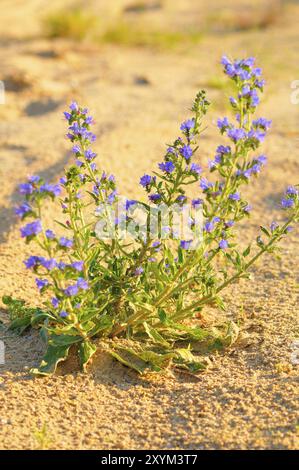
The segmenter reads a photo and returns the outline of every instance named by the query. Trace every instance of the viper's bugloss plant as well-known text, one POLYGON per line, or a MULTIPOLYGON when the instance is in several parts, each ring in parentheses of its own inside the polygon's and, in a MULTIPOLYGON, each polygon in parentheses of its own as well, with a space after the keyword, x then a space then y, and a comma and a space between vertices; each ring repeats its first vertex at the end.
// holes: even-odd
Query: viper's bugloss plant
POLYGON ((46 298, 42 308, 26 310, 23 304, 6 297, 5 301, 12 312, 13 326, 23 328, 30 324, 40 326, 42 335, 47 344, 47 351, 39 368, 33 372, 43 374, 54 372, 58 362, 65 359, 72 344, 77 348, 83 369, 98 347, 105 349, 117 359, 140 372, 148 369, 158 371, 171 365, 195 372, 205 367, 207 352, 228 345, 233 341, 237 327, 232 323, 210 328, 202 320, 202 310, 207 306, 225 307, 221 292, 228 286, 249 275, 249 268, 265 253, 273 253, 278 243, 291 229, 291 224, 299 220, 299 196, 297 187, 288 187, 280 205, 286 212, 283 223, 273 222, 269 228, 261 226, 261 232, 249 246, 241 248, 237 238, 236 225, 250 215, 251 206, 243 197, 241 189, 259 175, 266 163, 266 157, 258 151, 272 123, 266 118, 254 117, 264 85, 260 68, 256 67, 254 58, 233 61, 223 56, 224 73, 234 82, 237 94, 229 99, 235 118, 222 117, 216 122, 224 142, 216 148, 215 156, 209 160, 206 173, 194 159, 209 104, 204 91, 198 92, 192 108, 193 116, 180 125, 181 134, 166 150, 163 160, 154 172, 141 176, 140 183, 149 198, 144 202, 121 198, 118 194, 114 176, 98 169, 92 147, 95 137, 91 129, 93 121, 87 110, 73 102, 65 116, 75 164, 67 168, 59 184, 49 184, 38 176, 32 176, 19 188, 25 199, 15 212, 25 222, 20 233, 27 243, 34 242, 40 251, 25 260, 25 267, 35 272, 37 290, 46 298), (44 227, 43 206, 50 199, 60 206, 63 214, 57 229, 44 227), (132 234, 132 223, 137 205, 146 215, 146 223, 135 232, 134 241, 122 236, 125 228, 132 234), (191 208, 186 219, 190 237, 181 238, 175 218, 184 214, 186 207, 191 208), (148 222, 150 213, 160 212, 160 223, 153 236, 152 228, 148 222), (175 208, 165 225, 161 208, 175 208), (187 191, 192 184, 198 194, 191 200, 187 191), (105 228, 105 236, 99 236, 98 225, 105 228), (125 210, 119 213, 120 204, 125 210))

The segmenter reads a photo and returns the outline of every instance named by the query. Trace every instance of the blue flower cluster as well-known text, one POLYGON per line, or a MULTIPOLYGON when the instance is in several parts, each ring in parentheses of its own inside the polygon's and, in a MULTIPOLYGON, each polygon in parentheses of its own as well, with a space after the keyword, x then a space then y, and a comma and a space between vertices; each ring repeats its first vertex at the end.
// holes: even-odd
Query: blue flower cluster
MULTIPOLYGON (((205 198, 197 198, 191 201, 193 209, 202 206, 204 215, 207 219, 204 225, 205 241, 208 249, 226 250, 230 247, 229 238, 234 236, 232 229, 236 222, 249 215, 252 206, 242 199, 240 188, 243 183, 248 184, 252 177, 258 176, 267 162, 267 157, 263 154, 250 157, 250 152, 255 151, 265 139, 267 132, 271 126, 271 121, 264 117, 252 118, 260 101, 259 95, 263 90, 265 82, 262 78, 262 69, 256 66, 254 57, 234 61, 224 56, 221 61, 226 75, 234 81, 237 91, 237 95, 229 100, 235 115, 235 121, 231 121, 228 117, 218 119, 217 126, 221 134, 225 136, 230 140, 229 144, 222 144, 217 147, 214 158, 207 163, 211 173, 217 172, 220 177, 218 181, 212 181, 204 176, 201 165, 191 161, 197 149, 195 139, 199 132, 201 118, 205 113, 208 105, 204 93, 199 94, 193 108, 196 116, 183 122, 180 127, 183 135, 176 139, 172 145, 168 146, 164 159, 158 166, 162 173, 155 172, 154 176, 146 174, 141 177, 140 182, 147 192, 150 201, 156 204, 163 202, 169 205, 175 203, 184 204, 188 201, 183 186, 198 181, 205 198)), ((295 203, 294 195, 289 188, 282 202, 283 207, 288 208, 294 207, 295 203)), ((190 250, 191 240, 183 240, 180 245, 183 250, 190 250)), ((193 221, 190 226, 194 227, 193 221)))
POLYGON ((297 205, 299 201, 299 189, 293 186, 288 186, 288 187, 283 198, 282 199, 281 203, 282 207, 286 209, 295 207, 296 203, 297 205))
MULTIPOLYGON (((86 257, 83 247, 83 239, 78 236, 78 225, 79 215, 84 207, 82 188, 87 183, 94 187, 90 193, 97 202, 105 202, 112 205, 117 196, 114 175, 100 174, 94 161, 96 154, 90 146, 95 140, 95 136, 90 129, 93 119, 88 113, 88 109, 79 107, 77 103, 72 102, 68 111, 64 113, 69 125, 67 137, 73 142, 72 152, 75 157, 75 165, 71 166, 60 180, 60 184, 53 184, 46 182, 38 175, 30 176, 27 181, 19 186, 20 193, 25 197, 25 201, 18 206, 15 211, 16 215, 22 219, 30 218, 34 219, 21 228, 21 235, 27 242, 36 239, 40 247, 47 251, 48 257, 32 255, 24 261, 26 268, 31 269, 36 273, 43 272, 46 278, 36 278, 36 285, 41 293, 49 289, 55 294, 52 298, 51 306, 62 311, 57 313, 61 318, 70 319, 75 308, 79 310, 81 303, 77 300, 84 295, 90 295, 86 257), (57 236, 52 229, 43 229, 41 214, 43 200, 48 197, 54 199, 60 196, 61 211, 69 217, 62 225, 72 232, 73 236, 57 236), (64 257, 59 261, 56 257, 59 253, 64 257), (67 280, 73 280, 72 284, 66 285, 67 280)), ((85 232, 84 219, 80 219, 82 228, 82 238, 85 232)))
POLYGON ((198 93, 193 108, 196 117, 187 120, 182 123, 180 127, 182 134, 172 144, 168 146, 164 157, 164 161, 158 164, 158 168, 163 173, 157 173, 153 176, 146 174, 140 178, 140 184, 147 192, 150 201, 156 204, 163 202, 168 205, 175 203, 184 204, 187 200, 184 187, 198 181, 202 170, 201 166, 197 163, 191 161, 197 149, 195 139, 199 132, 201 116, 205 113, 209 103, 206 99, 204 91, 198 93))

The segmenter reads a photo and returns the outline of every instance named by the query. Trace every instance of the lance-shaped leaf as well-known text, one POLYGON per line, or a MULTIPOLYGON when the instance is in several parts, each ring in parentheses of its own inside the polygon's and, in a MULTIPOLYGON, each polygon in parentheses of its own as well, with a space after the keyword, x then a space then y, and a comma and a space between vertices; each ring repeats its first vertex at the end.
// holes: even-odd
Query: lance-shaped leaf
POLYGON ((67 358, 69 350, 71 345, 70 344, 62 346, 60 346, 49 344, 47 351, 39 367, 40 368, 35 368, 31 369, 31 373, 35 375, 50 375, 55 373, 58 363, 65 360, 67 358))
POLYGON ((93 356, 97 349, 97 347, 89 341, 83 341, 79 346, 79 354, 80 364, 84 372, 85 370, 86 372, 86 368, 92 356, 93 356))

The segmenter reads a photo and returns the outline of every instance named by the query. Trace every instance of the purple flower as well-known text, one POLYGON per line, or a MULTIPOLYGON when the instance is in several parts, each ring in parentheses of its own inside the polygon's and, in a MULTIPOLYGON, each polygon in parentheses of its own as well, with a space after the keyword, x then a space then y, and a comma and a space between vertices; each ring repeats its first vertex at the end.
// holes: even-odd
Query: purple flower
POLYGON ((59 185, 57 183, 56 185, 47 183, 40 186, 40 192, 45 192, 50 194, 53 196, 59 196, 61 193, 61 189, 59 185))
POLYGON ((250 86, 248 84, 243 86, 241 91, 242 95, 242 96, 246 96, 246 95, 250 94, 251 90, 250 86))
POLYGON ((219 248, 222 250, 224 250, 228 248, 228 244, 227 240, 223 239, 219 242, 219 248))
POLYGON ((150 185, 153 181, 153 178, 149 175, 146 174, 144 175, 140 178, 140 185, 144 187, 146 187, 150 185))
POLYGON ((34 189, 34 187, 29 183, 24 183, 19 185, 19 193, 25 195, 29 195, 33 193, 34 189))
POLYGON ((256 107, 257 107, 260 101, 259 98, 257 91, 254 89, 253 89, 250 94, 251 100, 251 106, 255 108, 256 107))
POLYGON ((30 205, 26 202, 25 202, 19 206, 15 209, 15 214, 19 216, 21 218, 23 218, 25 214, 26 214, 32 211, 32 209, 30 205))
POLYGON ((229 60, 227 56, 223 55, 221 59, 220 63, 225 66, 231 65, 231 61, 229 60))
POLYGON ((213 231, 214 227, 214 225, 212 221, 207 221, 209 222, 206 222, 204 226, 204 230, 209 233, 211 233, 213 231))
POLYGON ((141 275, 144 271, 145 270, 141 267, 137 267, 134 272, 134 275, 137 276, 141 275))
POLYGON ((180 130, 187 132, 191 132, 189 131, 194 128, 195 123, 195 119, 193 118, 188 120, 187 120, 182 123, 180 127, 180 130))
POLYGON ((47 279, 42 279, 36 278, 35 281, 37 286, 39 290, 41 290, 47 286, 49 285, 49 283, 47 279))
POLYGON ((282 207, 287 208, 293 207, 294 205, 295 204, 293 199, 283 198, 281 201, 281 203, 282 207))
POLYGON ((230 221, 225 222, 225 227, 228 228, 232 227, 234 225, 234 221, 232 220, 228 220, 230 221))
POLYGON ((57 266, 57 261, 53 258, 48 259, 48 260, 44 258, 40 258, 40 262, 42 266, 48 270, 52 270, 56 268, 57 266))
POLYGON ((78 111, 79 109, 79 107, 76 101, 72 101, 72 102, 69 107, 71 110, 72 111, 78 111))
POLYGON ((77 144, 72 147, 72 152, 76 154, 79 153, 81 153, 81 148, 79 144, 77 144))
POLYGON ((261 90, 262 90, 265 84, 265 80, 261 79, 263 80, 255 80, 255 86, 261 90))
POLYGON ((277 222, 273 221, 270 226, 271 233, 272 232, 274 232, 279 226, 277 222))
POLYGON ((265 133, 258 130, 252 129, 252 130, 248 132, 247 137, 250 139, 256 140, 259 143, 264 141, 265 137, 265 133))
POLYGON ((91 116, 87 116, 85 119, 85 124, 89 125, 93 124, 93 117, 91 116))
POLYGON ((253 165, 252 169, 251 167, 251 172, 256 175, 256 174, 260 173, 261 169, 261 165, 257 163, 258 164, 253 165))
POLYGON ((162 226, 161 230, 165 233, 170 233, 171 231, 171 230, 170 226, 166 225, 168 226, 162 226))
POLYGON ((69 239, 65 237, 61 237, 59 240, 59 245, 63 247, 70 248, 73 246, 73 240, 71 239, 69 239))
POLYGON ((30 269, 38 265, 40 260, 40 257, 36 256, 30 256, 29 258, 24 261, 24 263, 27 269, 30 269))
POLYGON ((78 287, 76 283, 75 285, 71 285, 67 287, 64 291, 65 295, 69 297, 76 296, 78 293, 78 287))
POLYGON ((65 311, 61 311, 60 313, 60 317, 63 318, 69 317, 68 316, 69 314, 65 311))
POLYGON ((41 265, 45 268, 49 270, 47 271, 51 271, 53 269, 57 268, 58 264, 56 260, 57 259, 52 258, 48 259, 44 259, 44 257, 41 262, 41 265))
POLYGON ((220 220, 220 218, 218 217, 214 217, 213 219, 205 223, 204 228, 205 231, 209 233, 210 233, 214 230, 215 226, 215 224, 219 222, 220 220))
POLYGON ((169 174, 171 173, 175 170, 175 166, 172 161, 168 161, 164 163, 164 162, 158 164, 158 167, 163 171, 169 174))
POLYGON ((202 170, 201 166, 195 163, 192 163, 190 167, 190 172, 195 174, 198 175, 202 172, 202 170))
POLYGON ((135 200, 131 200, 127 199, 125 205, 126 210, 127 212, 130 208, 131 207, 135 205, 136 205, 137 201, 135 200))
POLYGON ((236 67, 235 70, 235 75, 237 75, 240 79, 246 81, 244 80, 249 80, 251 77, 251 73, 249 71, 245 70, 241 67, 236 67))
POLYGON ((60 184, 65 185, 67 182, 67 178, 65 177, 61 177, 59 181, 60 181, 60 184))
POLYGON ((264 130, 268 130, 270 127, 272 123, 272 121, 265 118, 258 118, 260 119, 253 120, 252 125, 257 128, 258 127, 263 129, 264 130))
POLYGON ((252 207, 252 206, 248 204, 248 206, 247 204, 244 208, 244 212, 248 214, 250 211, 251 213, 252 207))
POLYGON ((192 240, 182 240, 181 239, 180 244, 181 249, 186 250, 188 250, 190 247, 192 243, 192 240))
POLYGON ((161 195, 157 193, 149 195, 149 197, 150 201, 155 202, 159 201, 161 199, 161 195))
POLYGON ((75 163, 78 168, 81 168, 84 164, 81 160, 77 159, 76 158, 75 163))
POLYGON ((176 198, 176 202, 180 203, 181 204, 185 202, 187 198, 185 195, 180 195, 176 198))
POLYGON ((246 59, 244 59, 241 61, 242 65, 249 67, 252 67, 253 66, 255 62, 255 58, 254 57, 250 57, 246 59))
POLYGON ((71 267, 80 272, 83 270, 84 266, 84 261, 76 261, 71 264, 71 267))
POLYGON ((189 160, 191 157, 193 153, 192 148, 188 145, 184 145, 180 150, 181 155, 187 160, 189 160))
POLYGON ((298 190, 293 186, 288 186, 287 191, 286 189, 286 194, 289 195, 296 195, 298 194, 298 190))
POLYGON ((252 169, 248 169, 243 172, 243 176, 248 179, 249 178, 250 178, 252 171, 252 169))
POLYGON ((208 166, 211 172, 217 165, 217 164, 221 163, 222 159, 222 156, 220 155, 216 155, 214 160, 209 160, 208 162, 208 166))
POLYGON ((77 282, 77 286, 78 288, 83 290, 87 290, 89 286, 88 281, 87 282, 84 278, 80 277, 81 278, 78 278, 77 282))
POLYGON ((96 194, 94 195, 99 196, 100 192, 99 194, 99 190, 97 186, 95 184, 93 187, 93 192, 92 190, 93 194, 96 194))
POLYGON ((51 303, 54 308, 57 308, 59 305, 59 300, 55 297, 54 296, 51 300, 51 303))
POLYGON ((256 156, 255 161, 256 161, 262 165, 265 165, 267 162, 267 157, 265 155, 261 155, 257 157, 256 156))
POLYGON ((22 238, 36 235, 42 231, 42 228, 41 221, 38 219, 33 222, 28 224, 20 229, 22 238))
POLYGON ((217 147, 216 152, 218 154, 222 155, 226 154, 230 154, 231 152, 231 147, 229 146, 225 146, 221 145, 217 147))
POLYGON ((213 187, 213 184, 210 182, 205 178, 201 178, 200 183, 200 187, 203 191, 207 190, 212 187, 213 187))
POLYGON ((232 193, 229 195, 229 199, 235 201, 241 200, 240 199, 240 195, 237 191, 236 193, 232 193))
POLYGON ((193 199, 191 203, 193 208, 196 209, 203 204, 203 200, 198 198, 199 199, 193 199))
POLYGON ((64 113, 63 111, 64 116, 67 121, 71 121, 70 120, 72 116, 71 113, 65 111, 64 113))
POLYGON ((41 177, 40 179, 40 176, 36 175, 32 175, 28 177, 28 182, 32 184, 34 184, 40 181, 41 177))
MULTIPOLYGON (((97 169, 96 162, 95 164, 94 162, 90 164, 90 169, 91 167, 92 171, 95 171, 97 169)), ((79 175, 80 177, 83 176, 84 178, 84 175, 79 175)))
POLYGON ((230 137, 235 143, 243 139, 246 135, 244 129, 240 128, 230 128, 227 133, 228 137, 230 137))
POLYGON ((85 157, 88 161, 92 161, 97 155, 94 151, 93 153, 91 149, 89 149, 85 151, 85 157))
POLYGON ((230 125, 229 121, 227 117, 222 118, 224 119, 218 118, 217 122, 217 126, 222 132, 227 129, 230 125))
POLYGON ((260 77, 262 73, 262 69, 258 67, 257 67, 252 70, 252 74, 256 77, 260 77))
POLYGON ((112 191, 108 196, 107 199, 107 203, 109 204, 113 204, 113 203, 115 200, 117 193, 117 191, 116 190, 112 191))

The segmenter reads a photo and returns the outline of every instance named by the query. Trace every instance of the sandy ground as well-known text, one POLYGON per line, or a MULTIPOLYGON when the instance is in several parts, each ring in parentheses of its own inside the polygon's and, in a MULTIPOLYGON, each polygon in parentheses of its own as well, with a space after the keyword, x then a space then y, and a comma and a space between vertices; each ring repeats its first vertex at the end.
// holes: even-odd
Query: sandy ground
MULTIPOLYGON (((206 87, 213 106, 207 120, 208 128, 201 141, 199 160, 205 164, 219 142, 215 125, 216 117, 226 112, 222 94, 228 92, 211 86, 220 73, 219 58, 223 52, 233 56, 256 55, 264 70, 268 85, 260 113, 274 120, 273 128, 264 149, 270 160, 264 175, 248 191, 248 198, 255 209, 242 236, 247 240, 254 236, 260 223, 269 223, 276 217, 279 199, 285 185, 298 183, 299 106, 290 103, 291 81, 299 78, 297 45, 299 4, 287 1, 283 16, 266 29, 204 34, 200 43, 179 53, 146 49, 77 44, 64 40, 44 40, 37 26, 37 18, 46 2, 30 0, 25 2, 1 0, 8 6, 2 9, 0 46, 1 74, 7 89, 5 105, 0 105, 0 214, 0 293, 22 297, 34 304, 38 303, 33 277, 22 268, 22 260, 32 251, 19 239, 19 225, 13 214, 13 207, 19 200, 16 187, 28 174, 39 173, 55 181, 71 157, 64 136, 65 125, 60 115, 72 97, 89 107, 96 118, 97 149, 103 166, 116 174, 121 193, 130 196, 141 195, 137 183, 143 172, 152 169, 163 153, 163 145, 177 135, 179 122, 186 116, 194 95, 199 88, 206 87)), ((183 375, 171 377, 149 376, 142 378, 106 357, 97 356, 88 374, 80 374, 73 359, 62 366, 56 376, 49 378, 32 378, 27 370, 40 361, 43 351, 37 332, 31 331, 20 337, 3 330, 0 334, 6 344, 6 364, 0 368, 0 449, 20 449, 44 447, 55 449, 293 449, 298 447, 298 368, 291 362, 292 344, 299 335, 298 322, 299 245, 297 228, 282 246, 281 260, 266 258, 254 269, 252 283, 243 282, 227 291, 228 316, 240 322, 248 338, 223 355, 215 356, 211 368, 196 379, 183 375), (42 445, 35 432, 47 426, 42 445)), ((204 9, 203 2, 198 1, 199 10, 187 8, 189 2, 179 2, 177 11, 168 10, 171 21, 191 21, 204 9)), ((158 21, 163 12, 149 12, 158 21)), ((7 322, 6 312, 2 308, 0 317, 7 322)), ((55 214, 49 213, 49 224, 55 214)))

